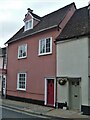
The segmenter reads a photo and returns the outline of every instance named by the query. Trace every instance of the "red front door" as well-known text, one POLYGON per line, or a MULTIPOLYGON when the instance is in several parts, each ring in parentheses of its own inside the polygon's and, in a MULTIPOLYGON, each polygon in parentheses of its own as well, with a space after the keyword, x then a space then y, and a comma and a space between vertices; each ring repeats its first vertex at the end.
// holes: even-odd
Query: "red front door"
POLYGON ((47 79, 47 104, 53 106, 54 104, 54 79, 47 79))

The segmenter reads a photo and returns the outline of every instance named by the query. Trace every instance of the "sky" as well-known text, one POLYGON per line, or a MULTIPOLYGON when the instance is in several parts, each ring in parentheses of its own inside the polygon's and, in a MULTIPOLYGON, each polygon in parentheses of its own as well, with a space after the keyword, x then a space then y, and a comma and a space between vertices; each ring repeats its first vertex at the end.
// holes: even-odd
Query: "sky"
POLYGON ((5 47, 5 42, 11 38, 24 24, 23 18, 24 20, 25 15, 27 12, 27 8, 31 8, 33 10, 33 14, 34 13, 41 17, 52 12, 61 8, 73 2, 75 2, 75 4, 77 8, 78 9, 82 7, 87 6, 89 2, 89 0, 0 0, 0 47, 5 47))

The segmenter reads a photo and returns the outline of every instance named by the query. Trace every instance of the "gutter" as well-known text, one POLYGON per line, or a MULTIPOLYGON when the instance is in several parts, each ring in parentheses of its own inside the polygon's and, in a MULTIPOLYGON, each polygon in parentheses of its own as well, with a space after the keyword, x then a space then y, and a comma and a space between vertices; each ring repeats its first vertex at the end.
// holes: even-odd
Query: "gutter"
POLYGON ((27 35, 23 36, 24 37, 19 37, 19 38, 12 40, 14 41, 7 42, 4 44, 8 44, 16 41, 20 39, 28 37, 36 34, 41 32, 54 28, 59 26, 57 25, 56 25, 43 29, 40 30, 27 35))
POLYGON ((77 38, 77 39, 81 37, 88 36, 90 35, 90 33, 86 33, 86 34, 74 36, 70 37, 62 38, 58 39, 60 38, 56 39, 57 40, 53 42, 57 43, 60 42, 65 42, 70 40, 68 39, 72 39, 77 38))

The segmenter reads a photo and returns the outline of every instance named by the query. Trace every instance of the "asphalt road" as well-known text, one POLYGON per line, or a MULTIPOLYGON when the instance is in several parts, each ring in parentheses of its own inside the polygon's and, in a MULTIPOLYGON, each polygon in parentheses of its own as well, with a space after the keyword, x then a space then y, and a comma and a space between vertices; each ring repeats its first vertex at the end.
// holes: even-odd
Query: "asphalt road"
POLYGON ((1 119, 0 120, 72 120, 70 119, 60 118, 58 119, 56 118, 43 116, 39 115, 31 114, 26 112, 22 112, 22 111, 10 108, 2 106, 0 106, 0 118, 3 118, 1 119))
POLYGON ((27 113, 23 112, 13 109, 6 107, 2 107, 2 120, 11 120, 9 119, 14 120, 12 119, 17 120, 37 120, 35 119, 40 120, 45 120, 43 119, 48 120, 48 118, 41 116, 34 115, 27 113))

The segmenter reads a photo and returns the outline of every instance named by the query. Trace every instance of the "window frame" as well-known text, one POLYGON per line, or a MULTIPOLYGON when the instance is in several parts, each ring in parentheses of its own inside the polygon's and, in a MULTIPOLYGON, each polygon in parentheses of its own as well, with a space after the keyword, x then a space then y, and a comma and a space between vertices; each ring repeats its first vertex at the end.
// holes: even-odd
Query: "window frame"
POLYGON ((47 37, 48 38, 40 39, 39 42, 39 50, 38 54, 39 56, 43 55, 47 55, 52 54, 52 37, 47 37), (46 43, 47 39, 49 39, 50 38, 50 52, 46 52, 46 43), (44 41, 45 43, 45 52, 41 53, 40 50, 41 52, 41 42, 44 41))
POLYGON ((23 45, 19 45, 18 48, 18 59, 26 58, 27 57, 27 44, 21 44, 23 45), (20 51, 21 47, 25 47, 25 50, 22 54, 25 52, 26 54, 25 56, 21 55, 23 56, 20 56, 20 51))
POLYGON ((33 19, 32 19, 25 21, 24 31, 26 31, 33 28, 33 19), (31 25, 29 24, 31 21, 31 25))
POLYGON ((26 91, 26 86, 27 74, 26 72, 24 73, 25 72, 21 72, 17 74, 17 90, 26 91), (25 88, 20 88, 19 85, 19 79, 20 81, 19 77, 20 79, 20 74, 24 74, 25 76, 25 88))

